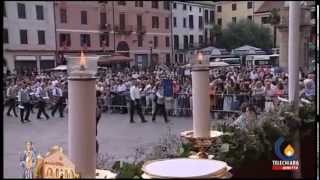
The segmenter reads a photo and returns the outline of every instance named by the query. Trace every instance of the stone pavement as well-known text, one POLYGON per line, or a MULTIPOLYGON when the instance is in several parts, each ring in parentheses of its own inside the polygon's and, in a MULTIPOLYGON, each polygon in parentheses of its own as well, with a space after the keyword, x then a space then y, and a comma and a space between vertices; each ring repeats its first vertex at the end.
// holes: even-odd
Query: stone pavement
MULTIPOLYGON (((135 148, 142 145, 147 146, 158 142, 160 138, 165 136, 168 132, 169 127, 171 128, 171 132, 178 135, 182 131, 192 129, 192 120, 190 117, 186 118, 170 117, 171 122, 168 124, 164 123, 163 116, 158 116, 156 123, 151 122, 151 116, 145 116, 149 123, 141 123, 139 118, 136 114, 135 119, 136 123, 132 124, 129 123, 129 114, 123 114, 125 115, 104 113, 98 125, 98 139, 100 146, 100 153, 114 156, 118 159, 124 159, 128 156, 133 155, 135 148)), ((32 140, 37 151, 44 155, 55 144, 62 146, 67 154, 68 150, 68 127, 67 118, 61 119, 57 113, 56 118, 52 118, 48 120, 36 120, 36 115, 35 113, 31 115, 31 123, 22 124, 18 118, 4 116, 3 122, 4 126, 4 178, 17 178, 21 177, 22 171, 19 165, 19 153, 24 151, 24 143, 28 140, 32 140)))

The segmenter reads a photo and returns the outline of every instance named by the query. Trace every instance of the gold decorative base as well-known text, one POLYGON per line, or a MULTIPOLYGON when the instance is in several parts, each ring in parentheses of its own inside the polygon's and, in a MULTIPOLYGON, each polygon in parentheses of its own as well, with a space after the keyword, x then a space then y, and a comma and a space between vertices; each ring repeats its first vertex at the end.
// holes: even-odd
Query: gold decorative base
POLYGON ((209 159, 209 155, 207 152, 207 151, 210 147, 216 140, 217 138, 223 134, 222 132, 218 131, 210 131, 210 137, 194 137, 194 134, 192 130, 190 131, 183 131, 180 136, 186 139, 191 143, 192 143, 195 148, 196 148, 198 153, 195 155, 191 155, 190 158, 205 159, 209 159))

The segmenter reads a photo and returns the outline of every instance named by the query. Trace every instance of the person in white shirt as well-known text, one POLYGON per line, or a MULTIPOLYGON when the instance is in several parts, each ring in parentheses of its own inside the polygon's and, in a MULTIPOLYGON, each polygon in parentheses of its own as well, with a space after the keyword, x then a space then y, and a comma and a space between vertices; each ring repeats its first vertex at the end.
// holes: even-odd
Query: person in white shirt
POLYGON ((56 103, 55 104, 51 113, 51 115, 53 118, 57 110, 59 110, 60 116, 62 118, 64 117, 63 113, 64 109, 64 99, 63 95, 62 90, 60 87, 60 84, 59 83, 53 88, 52 93, 53 97, 56 103))
POLYGON ((121 81, 120 82, 120 83, 118 87, 117 88, 118 93, 121 93, 127 90, 126 88, 126 84, 121 81))
POLYGON ((18 116, 16 112, 16 98, 18 89, 17 85, 14 84, 14 83, 10 83, 12 84, 8 87, 6 95, 7 95, 9 108, 8 107, 7 116, 11 116, 10 113, 12 109, 13 111, 13 112, 15 116, 15 117, 19 117, 18 116))
POLYGON ((146 96, 146 109, 145 107, 146 111, 145 109, 146 112, 150 112, 151 109, 152 111, 152 103, 154 96, 153 98, 154 91, 153 93, 153 88, 151 84, 151 83, 150 79, 149 81, 145 88, 146 96))
POLYGON ((265 110, 266 112, 270 112, 274 110, 274 106, 275 90, 275 86, 273 85, 272 84, 270 79, 266 79, 265 82, 265 110))
POLYGON ((121 114, 123 114, 127 113, 126 102, 125 93, 127 89, 126 85, 121 79, 117 88, 117 92, 118 100, 120 102, 118 102, 121 107, 120 108, 121 114))
POLYGON ((138 114, 139 115, 142 122, 143 123, 147 122, 144 117, 143 113, 142 112, 141 104, 140 100, 141 96, 137 81, 135 80, 132 81, 132 86, 130 88, 130 123, 134 123, 134 119, 133 118, 134 114, 134 110, 136 109, 138 114))
POLYGON ((31 102, 30 94, 27 83, 25 81, 22 85, 22 86, 18 93, 18 101, 20 105, 19 106, 20 110, 20 114, 21 122, 24 123, 27 121, 28 122, 32 122, 29 119, 31 108, 31 102), (24 117, 24 113, 26 110, 26 114, 24 117))
POLYGON ((156 88, 157 90, 156 94, 157 98, 155 111, 152 116, 152 122, 155 122, 156 120, 156 115, 159 110, 161 110, 164 117, 165 123, 168 123, 169 121, 167 117, 167 114, 165 106, 164 89, 162 85, 158 84, 156 88))
POLYGON ((255 71, 257 70, 253 70, 250 74, 250 79, 253 80, 257 80, 259 77, 257 72, 255 71))
POLYGON ((39 109, 37 115, 37 119, 41 119, 41 114, 43 113, 46 117, 47 121, 49 119, 49 115, 46 112, 46 108, 45 110, 46 104, 46 100, 50 99, 49 98, 48 95, 46 87, 45 89, 45 84, 41 84, 36 90, 36 92, 35 96, 37 97, 38 101, 38 107, 39 109))

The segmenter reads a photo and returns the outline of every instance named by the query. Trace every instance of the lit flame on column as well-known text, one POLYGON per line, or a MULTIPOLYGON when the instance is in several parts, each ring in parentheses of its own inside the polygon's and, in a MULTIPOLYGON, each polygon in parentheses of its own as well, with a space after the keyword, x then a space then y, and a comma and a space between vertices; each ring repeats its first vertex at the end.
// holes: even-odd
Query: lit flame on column
POLYGON ((199 63, 200 64, 201 64, 203 60, 203 56, 201 52, 198 53, 198 58, 197 59, 199 63))
POLYGON ((84 70, 86 63, 86 59, 84 55, 83 51, 81 51, 80 62, 80 66, 81 70, 84 70))

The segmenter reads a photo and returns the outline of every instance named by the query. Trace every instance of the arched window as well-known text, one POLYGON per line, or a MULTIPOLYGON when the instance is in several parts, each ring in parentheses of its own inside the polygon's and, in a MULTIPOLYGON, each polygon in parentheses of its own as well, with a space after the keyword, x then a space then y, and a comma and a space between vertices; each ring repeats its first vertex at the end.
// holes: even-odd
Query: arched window
POLYGON ((129 49, 130 51, 129 46, 127 43, 128 42, 122 41, 120 42, 119 43, 117 47, 117 51, 120 51, 120 53, 125 56, 129 57, 129 49), (121 52, 122 51, 128 51, 126 52, 121 52))

